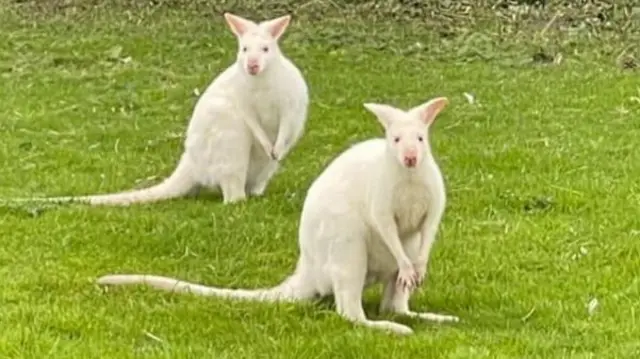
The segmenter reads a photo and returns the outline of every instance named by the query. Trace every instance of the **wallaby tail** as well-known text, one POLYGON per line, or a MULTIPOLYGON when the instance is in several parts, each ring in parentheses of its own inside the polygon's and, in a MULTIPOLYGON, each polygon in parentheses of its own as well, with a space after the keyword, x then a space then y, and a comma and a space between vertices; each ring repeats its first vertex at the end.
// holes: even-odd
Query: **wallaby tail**
POLYGON ((193 177, 193 172, 190 167, 192 166, 184 153, 173 173, 159 184, 147 188, 136 190, 131 190, 117 193, 79 196, 51 197, 39 198, 24 198, 5 200, 2 202, 36 202, 59 203, 67 203, 72 202, 87 203, 93 205, 109 205, 124 206, 136 203, 146 203, 175 198, 185 195, 194 188, 197 183, 193 177))
POLYGON ((307 290, 308 284, 304 283, 302 279, 298 274, 294 274, 275 287, 260 289, 233 289, 212 287, 183 281, 176 279, 161 276, 142 274, 121 274, 119 275, 106 275, 97 279, 97 283, 101 285, 123 285, 144 284, 160 290, 176 293, 189 293, 201 296, 209 296, 233 299, 239 299, 265 302, 288 301, 299 301, 313 297, 312 291, 307 290))

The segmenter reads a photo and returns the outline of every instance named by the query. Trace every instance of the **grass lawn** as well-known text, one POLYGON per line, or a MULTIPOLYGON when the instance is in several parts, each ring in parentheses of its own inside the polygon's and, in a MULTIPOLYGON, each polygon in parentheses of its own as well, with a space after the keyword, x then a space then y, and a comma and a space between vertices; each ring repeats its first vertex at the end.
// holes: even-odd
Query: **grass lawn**
MULTIPOLYGON (((484 41, 480 58, 472 56, 473 50, 415 30, 371 24, 367 38, 359 28, 294 18, 281 47, 305 73, 310 88, 312 105, 306 134, 284 163, 264 197, 225 207, 216 195, 122 208, 94 208, 78 205, 47 207, 32 205, 0 208, 0 357, 13 358, 537 358, 631 358, 640 355, 638 299, 640 292, 640 221, 638 216, 640 165, 640 84, 637 71, 617 68, 614 54, 608 57, 588 52, 593 43, 576 43, 558 64, 527 63, 535 44, 504 37, 499 44, 484 41), (416 335, 402 338, 347 323, 336 315, 331 302, 275 305, 173 295, 141 287, 99 288, 93 281, 102 274, 118 272, 150 272, 208 284, 249 288, 276 284, 293 270, 297 254, 297 223, 307 187, 331 159, 354 142, 383 134, 380 126, 361 104, 373 100, 407 108, 437 96, 448 96, 452 103, 439 117, 432 132, 432 145, 447 182, 448 207, 430 263, 428 281, 412 298, 413 308, 458 315, 461 323, 442 325, 395 317, 415 329, 416 335), (477 103, 469 103, 463 93, 474 93, 477 103), (423 50, 409 50, 419 41, 423 50), (591 312, 587 303, 599 303, 591 312)), ((101 10, 71 17, 18 15, 4 1, 0 15, 0 198, 105 193, 156 181, 172 172, 182 150, 183 134, 197 95, 235 56, 236 42, 218 14, 169 9, 137 13, 101 10)), ((365 306, 369 317, 378 318, 379 287, 366 293, 365 306)), ((614 50, 626 48, 622 41, 606 43, 614 50)))

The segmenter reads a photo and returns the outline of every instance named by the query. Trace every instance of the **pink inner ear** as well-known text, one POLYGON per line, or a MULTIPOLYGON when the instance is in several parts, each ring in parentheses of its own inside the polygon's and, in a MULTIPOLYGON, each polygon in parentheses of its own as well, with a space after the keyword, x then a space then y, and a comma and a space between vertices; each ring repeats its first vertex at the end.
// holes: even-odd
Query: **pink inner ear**
POLYGON ((224 17, 232 31, 239 37, 243 35, 247 31, 249 26, 249 22, 235 15, 227 13, 224 17))
POLYGON ((284 32, 290 21, 290 15, 289 17, 288 15, 274 20, 272 21, 274 22, 269 25, 268 29, 271 35, 276 39, 278 39, 284 32))
POLYGON ((444 98, 438 98, 427 105, 423 112, 422 116, 422 120, 427 124, 433 123, 436 117, 448 103, 448 99, 444 98))

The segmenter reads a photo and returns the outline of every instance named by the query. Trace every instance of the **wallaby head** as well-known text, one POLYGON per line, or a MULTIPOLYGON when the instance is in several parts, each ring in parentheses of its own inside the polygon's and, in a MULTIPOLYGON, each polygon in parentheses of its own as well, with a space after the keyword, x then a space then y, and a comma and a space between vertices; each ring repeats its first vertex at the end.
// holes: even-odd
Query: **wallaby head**
POLYGON ((426 153, 430 153, 430 147, 428 139, 428 130, 430 125, 434 122, 436 117, 439 113, 448 103, 448 99, 444 97, 439 97, 406 111, 384 104, 367 103, 363 105, 377 117, 378 121, 382 124, 385 130, 385 135, 389 150, 400 163, 403 167, 412 168, 419 167, 426 153))
POLYGON ((225 13, 224 16, 227 23, 231 30, 236 36, 238 40, 239 49, 237 57, 237 62, 247 74, 254 76, 259 75, 269 68, 270 64, 280 59, 281 55, 278 43, 279 38, 282 36, 289 24, 291 17, 292 16, 288 15, 261 22, 258 24, 252 21, 230 13, 225 13))

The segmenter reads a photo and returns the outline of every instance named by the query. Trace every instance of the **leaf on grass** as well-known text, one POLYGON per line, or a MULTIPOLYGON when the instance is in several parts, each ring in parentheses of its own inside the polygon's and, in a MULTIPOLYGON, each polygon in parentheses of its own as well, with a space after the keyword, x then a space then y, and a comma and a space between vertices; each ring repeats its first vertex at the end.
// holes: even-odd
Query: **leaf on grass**
POLYGON ((121 58, 122 50, 123 52, 123 47, 119 45, 117 45, 113 47, 106 52, 107 58, 110 60, 118 60, 121 58))
POLYGON ((131 56, 127 56, 123 57, 123 47, 120 45, 116 45, 108 50, 107 52, 106 50, 106 56, 108 61, 119 62, 121 62, 125 64, 132 62, 132 58, 131 56))
POLYGON ((588 250, 585 247, 581 246, 580 245, 579 252, 580 253, 574 253, 571 257, 572 260, 576 260, 587 255, 588 254, 588 250))
POLYGON ((474 104, 475 102, 475 98, 473 94, 466 92, 465 91, 464 95, 466 98, 469 104, 474 104))
POLYGON ((588 254, 588 252, 586 248, 582 246, 580 248, 580 252, 582 256, 583 254, 583 256, 588 254))
POLYGON ((521 321, 525 322, 535 313, 536 309, 536 307, 533 307, 526 315, 521 318, 521 321))
POLYGON ((164 340, 147 331, 144 331, 145 336, 146 336, 151 339, 160 343, 163 343, 164 345, 164 340))
POLYGON ((587 305, 587 310, 589 315, 593 315, 598 307, 599 306, 599 302, 597 298, 595 298, 595 297, 591 299, 587 305))

